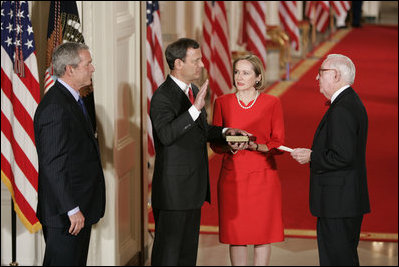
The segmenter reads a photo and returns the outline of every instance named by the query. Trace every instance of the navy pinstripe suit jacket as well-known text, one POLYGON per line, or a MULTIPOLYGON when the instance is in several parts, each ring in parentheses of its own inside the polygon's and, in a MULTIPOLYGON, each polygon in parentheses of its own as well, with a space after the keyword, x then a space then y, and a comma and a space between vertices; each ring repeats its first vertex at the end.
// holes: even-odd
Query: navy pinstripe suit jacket
POLYGON ((38 155, 39 167, 38 196, 37 217, 42 224, 51 227, 67 227, 70 223, 67 212, 78 206, 85 217, 85 225, 95 224, 104 215, 105 207, 105 184, 98 144, 91 125, 85 118, 79 105, 69 91, 61 83, 56 82, 54 86, 47 92, 39 104, 34 117, 34 127, 36 147, 38 155))

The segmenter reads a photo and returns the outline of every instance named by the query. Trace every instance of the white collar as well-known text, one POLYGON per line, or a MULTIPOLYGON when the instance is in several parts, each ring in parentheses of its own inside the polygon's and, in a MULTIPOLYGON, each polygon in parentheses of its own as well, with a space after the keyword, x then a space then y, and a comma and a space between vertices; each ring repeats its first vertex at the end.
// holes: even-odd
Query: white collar
POLYGON ((179 89, 180 87, 187 96, 188 92, 188 87, 192 85, 190 84, 188 84, 188 85, 184 83, 184 82, 169 74, 172 79, 179 87, 179 89))
POLYGON ((58 78, 58 81, 67 88, 70 93, 72 94, 76 101, 78 101, 80 95, 79 94, 76 90, 75 90, 68 84, 60 78, 58 78))
POLYGON ((350 87, 350 85, 346 85, 342 87, 333 94, 331 98, 331 103, 333 103, 333 102, 338 96, 338 95, 346 89, 350 87))

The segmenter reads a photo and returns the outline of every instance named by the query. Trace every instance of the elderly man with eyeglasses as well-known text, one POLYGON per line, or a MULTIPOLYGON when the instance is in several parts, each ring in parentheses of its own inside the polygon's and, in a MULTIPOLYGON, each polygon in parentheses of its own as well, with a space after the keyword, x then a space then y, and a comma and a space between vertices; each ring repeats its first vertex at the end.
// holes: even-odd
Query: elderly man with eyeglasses
POLYGON ((317 235, 320 266, 359 266, 359 260, 357 251, 363 215, 370 212, 369 196, 367 184, 366 161, 366 148, 368 125, 368 119, 366 110, 360 98, 351 86, 355 77, 355 67, 352 61, 346 56, 337 54, 330 54, 323 62, 316 78, 319 82, 320 91, 331 103, 320 123, 315 133, 311 149, 303 148, 296 148, 290 155, 301 164, 309 163, 310 169, 310 194, 309 204, 312 215, 317 217, 317 235))

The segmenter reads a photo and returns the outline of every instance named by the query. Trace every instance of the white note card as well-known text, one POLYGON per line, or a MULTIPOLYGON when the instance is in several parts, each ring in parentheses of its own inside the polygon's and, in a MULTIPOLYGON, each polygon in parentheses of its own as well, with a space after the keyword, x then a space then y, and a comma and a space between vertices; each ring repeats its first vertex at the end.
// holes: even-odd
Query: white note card
POLYGON ((293 149, 282 145, 276 148, 279 148, 277 149, 288 152, 292 152, 293 150, 293 149))

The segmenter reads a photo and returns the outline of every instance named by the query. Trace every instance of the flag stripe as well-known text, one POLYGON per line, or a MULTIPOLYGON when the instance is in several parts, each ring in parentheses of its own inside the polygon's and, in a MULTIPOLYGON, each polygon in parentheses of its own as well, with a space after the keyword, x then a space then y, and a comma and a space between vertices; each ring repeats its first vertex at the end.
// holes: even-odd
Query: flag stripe
POLYGON ((232 70, 231 53, 229 45, 229 38, 227 18, 224 2, 222 1, 204 1, 204 12, 205 16, 203 22, 203 35, 201 47, 203 58, 203 62, 208 74, 209 84, 211 92, 211 102, 218 96, 223 94, 232 92, 232 70))
MULTIPOLYGON (((1 117, 3 128, 2 133, 5 139, 1 141, 6 142, 12 147, 12 153, 16 156, 13 160, 20 168, 21 172, 24 174, 24 178, 27 179, 34 188, 37 188, 37 179, 33 178, 37 176, 37 170, 35 166, 34 166, 25 152, 21 147, 16 139, 15 141, 15 135, 13 134, 11 125, 8 119, 6 119, 2 112, 1 117)), ((1 144, 4 145, 7 147, 4 143, 1 144)), ((18 139, 18 134, 17 137, 18 139)), ((28 153, 31 154, 33 153, 28 153)))
MULTIPOLYGON (((17 214, 22 217, 27 219, 30 225, 33 225, 38 222, 36 215, 36 207, 32 207, 30 203, 26 199, 25 195, 27 195, 26 193, 22 193, 14 182, 14 177, 12 169, 10 164, 8 160, 4 157, 2 152, 1 158, 2 174, 2 178, 7 179, 7 183, 10 183, 13 197, 16 205, 18 205, 19 209, 25 211, 17 214)), ((36 197, 36 193, 31 191, 32 196, 30 198, 36 197)))
POLYGON ((350 8, 350 1, 330 1, 331 5, 334 9, 336 13, 336 16, 346 16, 347 13, 350 8))
MULTIPOLYGON (((2 110, 8 113, 14 113, 7 117, 11 117, 15 116, 17 120, 22 123, 17 125, 23 127, 23 134, 24 132, 23 138, 29 138, 34 144, 34 139, 33 120, 32 115, 26 110, 24 106, 19 100, 20 98, 13 93, 16 91, 12 91, 12 86, 11 82, 2 70, 1 73, 2 77, 1 81, 2 85, 1 101, 2 105, 2 110), (9 103, 12 98, 13 104, 9 103)), ((36 106, 37 108, 37 103, 36 106)))
POLYGON ((292 47, 297 51, 299 51, 299 32, 298 21, 296 15, 296 1, 280 1, 279 10, 279 18, 284 30, 286 31, 289 36, 291 40, 292 47))
MULTIPOLYGON (((3 75, 9 79, 12 84, 8 89, 12 90, 12 87, 19 89, 17 90, 13 90, 14 93, 26 110, 33 111, 29 117, 33 119, 34 110, 35 111, 40 100, 35 100, 39 96, 40 99, 40 92, 39 84, 34 81, 33 83, 26 81, 34 77, 27 74, 30 74, 28 65, 25 64, 25 73, 26 77, 22 78, 14 74, 13 64, 9 57, 1 57, 1 63, 2 69, 4 73, 3 75), (33 90, 37 90, 39 93, 33 93, 33 95, 29 89, 33 90)), ((2 55, 7 54, 2 47, 1 51, 2 55)), ((35 62, 31 63, 35 65, 35 62)))
MULTIPOLYGON (((36 205, 35 200, 37 196, 37 192, 35 188, 31 184, 26 182, 27 179, 24 173, 18 165, 19 159, 14 157, 19 155, 13 153, 16 152, 5 135, 4 135, 2 131, 1 135, 2 143, 2 153, 6 160, 10 165, 12 172, 13 177, 12 182, 18 189, 18 190, 22 192, 25 199, 29 205, 31 209, 36 210, 36 205)), ((22 164, 21 167, 26 168, 22 164)), ((14 191, 15 193, 15 188, 14 191)))
POLYGON ((258 56, 266 68, 267 55, 266 48, 267 35, 266 20, 266 1, 243 1, 243 18, 241 28, 240 35, 238 39, 238 44, 245 45, 247 51, 251 52, 257 56, 258 56))
MULTIPOLYGON (((329 10, 326 10, 325 5, 324 5, 320 3, 316 8, 316 28, 319 32, 323 32, 327 29, 329 22, 329 10)), ((323 0, 322 2, 324 2, 323 0)))
POLYGON ((330 17, 329 10, 330 6, 329 5, 329 1, 306 1, 305 13, 308 18, 312 21, 314 20, 314 22, 316 26, 316 30, 320 32, 324 32, 326 30, 329 23, 329 15, 330 17))

